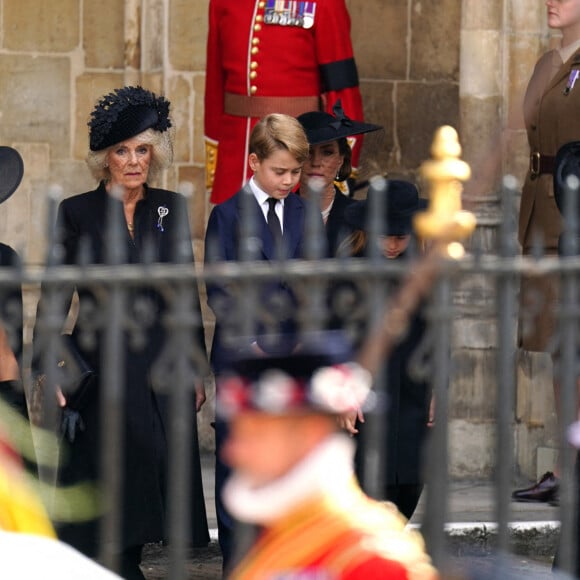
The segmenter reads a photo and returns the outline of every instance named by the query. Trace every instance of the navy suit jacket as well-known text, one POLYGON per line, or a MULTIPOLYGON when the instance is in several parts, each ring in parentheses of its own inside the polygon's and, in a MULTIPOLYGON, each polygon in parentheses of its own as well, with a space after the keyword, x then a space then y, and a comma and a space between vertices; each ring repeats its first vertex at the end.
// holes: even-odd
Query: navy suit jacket
MULTIPOLYGON (((215 374, 225 370, 232 358, 255 342, 265 351, 282 354, 292 349, 296 342, 296 325, 293 314, 296 308, 296 299, 288 285, 282 279, 252 287, 257 291, 256 307, 260 309, 253 321, 254 332, 249 335, 242 333, 245 298, 240 288, 227 288, 223 285, 207 283, 208 304, 216 316, 216 326, 211 352, 211 361, 215 374), (263 337, 274 334, 282 339, 275 344, 266 344, 263 337), (264 321, 260 315, 266 311, 270 321, 264 321), (279 307, 280 302, 284 304, 284 309, 279 307)), ((259 243, 254 249, 253 260, 273 261, 279 258, 294 259, 304 257, 306 202, 293 192, 284 200, 283 237, 283 254, 277 249, 261 209, 250 188, 247 185, 230 199, 214 207, 208 221, 205 242, 205 262, 238 261, 243 256, 242 247, 247 240, 243 233, 244 224, 253 223, 253 232, 259 243)))

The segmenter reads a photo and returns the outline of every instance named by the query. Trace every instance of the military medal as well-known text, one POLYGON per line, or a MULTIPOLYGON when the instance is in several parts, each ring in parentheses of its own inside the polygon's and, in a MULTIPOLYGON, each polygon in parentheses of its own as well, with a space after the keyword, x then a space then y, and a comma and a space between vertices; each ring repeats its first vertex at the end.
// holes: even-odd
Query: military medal
POLYGON ((296 26, 297 20, 297 8, 298 2, 295 0, 290 0, 289 3, 289 17, 288 24, 291 26, 296 26))
POLYGON ((276 0, 268 0, 265 8, 264 15, 264 22, 267 24, 272 24, 273 22, 274 15, 276 11, 276 0))
POLYGON ((298 0, 268 0, 264 10, 264 23, 273 25, 302 27, 306 29, 313 27, 316 7, 316 2, 310 2, 298 0))
POLYGON ((301 1, 297 2, 298 6, 297 7, 297 13, 295 16, 295 20, 294 25, 299 27, 303 27, 303 23, 304 21, 303 17, 304 7, 305 2, 301 1))
POLYGON ((564 95, 567 96, 571 91, 573 89, 576 82, 580 74, 580 70, 576 69, 572 69, 569 76, 567 84, 564 90, 564 95))
POLYGON ((314 24, 314 20, 316 8, 316 2, 303 2, 304 6, 302 17, 302 27, 306 29, 311 28, 314 24))
POLYGON ((289 20, 290 16, 289 12, 290 8, 289 6, 290 2, 289 1, 281 0, 280 5, 279 16, 278 23, 283 26, 289 25, 289 20))

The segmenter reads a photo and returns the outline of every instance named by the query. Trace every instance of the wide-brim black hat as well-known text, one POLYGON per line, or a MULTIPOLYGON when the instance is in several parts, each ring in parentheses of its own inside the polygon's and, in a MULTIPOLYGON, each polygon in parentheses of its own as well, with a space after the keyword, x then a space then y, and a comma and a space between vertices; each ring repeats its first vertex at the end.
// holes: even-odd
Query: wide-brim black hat
POLYGON ((24 166, 22 158, 16 150, 7 146, 0 146, 0 203, 4 202, 12 195, 19 185, 23 176, 24 166))
POLYGON ((345 211, 344 216, 346 223, 354 229, 367 231, 370 225, 368 213, 378 206, 382 207, 383 217, 381 221, 378 233, 382 235, 407 235, 413 231, 413 216, 427 207, 427 201, 421 198, 415 185, 410 182, 402 180, 387 180, 385 189, 376 189, 371 187, 368 192, 367 199, 356 202, 348 206, 345 211), (378 195, 385 195, 380 204, 375 204, 374 199, 378 195))
POLYGON ((88 124, 90 129, 90 150, 99 151, 131 138, 151 128, 157 131, 164 132, 172 126, 169 116, 170 103, 162 96, 157 96, 153 93, 139 86, 126 86, 106 95, 98 102, 91 114, 91 118, 88 124))
MULTIPOLYGON (((563 213, 566 201, 567 181, 568 177, 575 176, 580 180, 580 141, 575 141, 564 144, 558 151, 555 158, 553 180, 553 184, 555 201, 561 213, 563 213)), ((580 200, 577 201, 577 213, 580 218, 580 200)))
POLYGON ((305 130, 308 140, 311 145, 315 145, 334 141, 339 139, 380 130, 384 128, 379 125, 353 120, 346 116, 339 100, 333 107, 334 115, 323 111, 313 111, 304 113, 297 118, 305 130))

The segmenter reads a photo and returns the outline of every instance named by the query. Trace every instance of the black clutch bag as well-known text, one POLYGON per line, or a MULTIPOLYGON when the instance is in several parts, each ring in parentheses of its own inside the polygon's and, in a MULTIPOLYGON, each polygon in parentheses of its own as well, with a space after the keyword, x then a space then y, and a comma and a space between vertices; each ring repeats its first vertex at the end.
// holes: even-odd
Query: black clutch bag
MULTIPOLYGON (((80 431, 84 431, 85 425, 80 413, 88 394, 91 390, 96 377, 96 373, 80 353, 71 335, 65 335, 60 336, 61 344, 54 372, 56 384, 62 392, 66 400, 66 406, 61 410, 60 431, 72 444, 80 431)), ((46 377, 45 373, 39 373, 34 380, 31 401, 31 420, 40 426, 43 422, 43 410, 45 383, 46 377)))
POLYGON ((67 401, 67 407, 79 410, 82 408, 84 400, 95 379, 95 372, 87 362, 79 351, 71 335, 61 335, 62 345, 57 364, 58 369, 57 374, 57 383, 60 387, 67 401))

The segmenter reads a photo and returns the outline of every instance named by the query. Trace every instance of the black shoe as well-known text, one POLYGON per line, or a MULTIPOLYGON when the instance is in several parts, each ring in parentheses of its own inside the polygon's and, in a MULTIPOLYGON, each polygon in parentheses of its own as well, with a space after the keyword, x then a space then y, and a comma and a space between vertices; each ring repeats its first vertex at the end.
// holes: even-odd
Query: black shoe
POLYGON ((551 472, 546 472, 537 483, 527 488, 512 492, 512 500, 520 502, 548 502, 555 499, 558 495, 560 480, 551 472))
POLYGON ((556 507, 560 507, 560 494, 559 487, 554 494, 554 496, 548 501, 549 505, 556 507))

